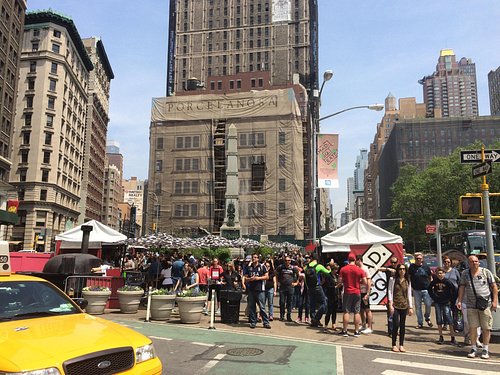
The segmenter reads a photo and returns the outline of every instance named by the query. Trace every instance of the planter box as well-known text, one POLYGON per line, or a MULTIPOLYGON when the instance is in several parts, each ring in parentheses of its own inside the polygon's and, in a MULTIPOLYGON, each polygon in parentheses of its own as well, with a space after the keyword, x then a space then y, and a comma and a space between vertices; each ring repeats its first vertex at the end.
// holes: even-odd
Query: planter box
POLYGON ((121 313, 132 314, 137 313, 140 304, 141 298, 145 292, 141 291, 117 291, 120 308, 121 313))
POLYGON ((176 297, 175 295, 151 295, 151 304, 150 309, 151 315, 151 319, 156 320, 166 320, 170 319, 170 316, 175 303, 176 297))
POLYGON ((103 314, 108 300, 111 295, 111 291, 83 291, 82 294, 83 298, 89 302, 85 310, 89 314, 94 315, 98 315, 103 314))
POLYGON ((178 306, 181 323, 192 324, 200 322, 203 309, 206 300, 206 296, 188 297, 183 297, 177 296, 176 299, 178 306))

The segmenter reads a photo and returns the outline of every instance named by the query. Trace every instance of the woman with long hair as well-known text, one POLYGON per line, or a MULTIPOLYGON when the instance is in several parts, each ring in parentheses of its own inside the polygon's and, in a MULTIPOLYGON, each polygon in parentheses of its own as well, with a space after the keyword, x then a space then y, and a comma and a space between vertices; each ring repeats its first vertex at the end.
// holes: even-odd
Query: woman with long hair
POLYGON ((405 352, 404 343, 406 324, 406 317, 413 314, 412 296, 411 285, 405 264, 398 264, 396 268, 396 274, 389 279, 388 296, 389 306, 390 312, 393 317, 392 342, 392 352, 405 352), (399 348, 396 344, 398 333, 399 330, 399 348))

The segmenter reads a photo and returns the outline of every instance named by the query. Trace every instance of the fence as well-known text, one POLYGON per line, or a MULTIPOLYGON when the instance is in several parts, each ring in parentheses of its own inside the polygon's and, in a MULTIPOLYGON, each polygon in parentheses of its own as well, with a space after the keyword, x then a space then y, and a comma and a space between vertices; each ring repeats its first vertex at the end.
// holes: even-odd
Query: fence
POLYGON ((119 308, 117 289, 124 285, 124 281, 123 277, 95 276, 89 275, 91 276, 70 276, 65 279, 64 284, 64 291, 70 298, 82 298, 82 294, 83 288, 91 286, 97 286, 106 287, 111 290, 111 295, 108 301, 107 308, 119 308))

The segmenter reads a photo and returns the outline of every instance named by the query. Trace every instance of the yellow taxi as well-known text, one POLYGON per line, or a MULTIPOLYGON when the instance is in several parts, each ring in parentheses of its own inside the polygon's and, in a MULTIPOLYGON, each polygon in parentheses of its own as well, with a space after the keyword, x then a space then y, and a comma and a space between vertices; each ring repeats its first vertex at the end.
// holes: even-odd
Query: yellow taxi
MULTIPOLYGON (((50 282, 36 277, 5 272, 0 269, 0 375, 8 374, 31 375, 71 375, 138 374, 145 375, 162 373, 162 364, 156 354, 151 340, 143 335, 121 325, 84 313, 81 308, 85 307, 86 301, 75 302, 50 282)), ((0 254, 0 258, 7 259, 9 255, 0 254)), ((4 265, 4 270, 9 268, 4 265)))

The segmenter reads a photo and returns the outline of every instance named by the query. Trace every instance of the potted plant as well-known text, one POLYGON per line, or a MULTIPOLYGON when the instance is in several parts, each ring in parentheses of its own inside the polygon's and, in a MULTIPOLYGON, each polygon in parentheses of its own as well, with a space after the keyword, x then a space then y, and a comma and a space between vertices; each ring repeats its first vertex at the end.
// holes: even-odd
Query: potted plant
POLYGON ((151 306, 150 304, 151 319, 156 320, 166 320, 170 319, 170 316, 175 303, 176 295, 172 292, 170 292, 165 289, 156 289, 151 292, 151 306))
POLYGON ((108 287, 96 285, 90 285, 92 286, 87 286, 82 289, 82 297, 89 303, 85 309, 88 314, 97 315, 103 314, 107 303, 109 298, 111 294, 111 291, 108 287))
POLYGON ((181 323, 186 323, 191 324, 200 322, 203 309, 206 299, 206 293, 198 291, 191 289, 189 289, 178 293, 175 299, 178 305, 179 314, 181 323))
POLYGON ((138 310, 141 299, 144 293, 144 291, 141 287, 137 286, 132 286, 126 285, 119 288, 117 292, 120 308, 120 312, 128 314, 135 314, 138 310))

